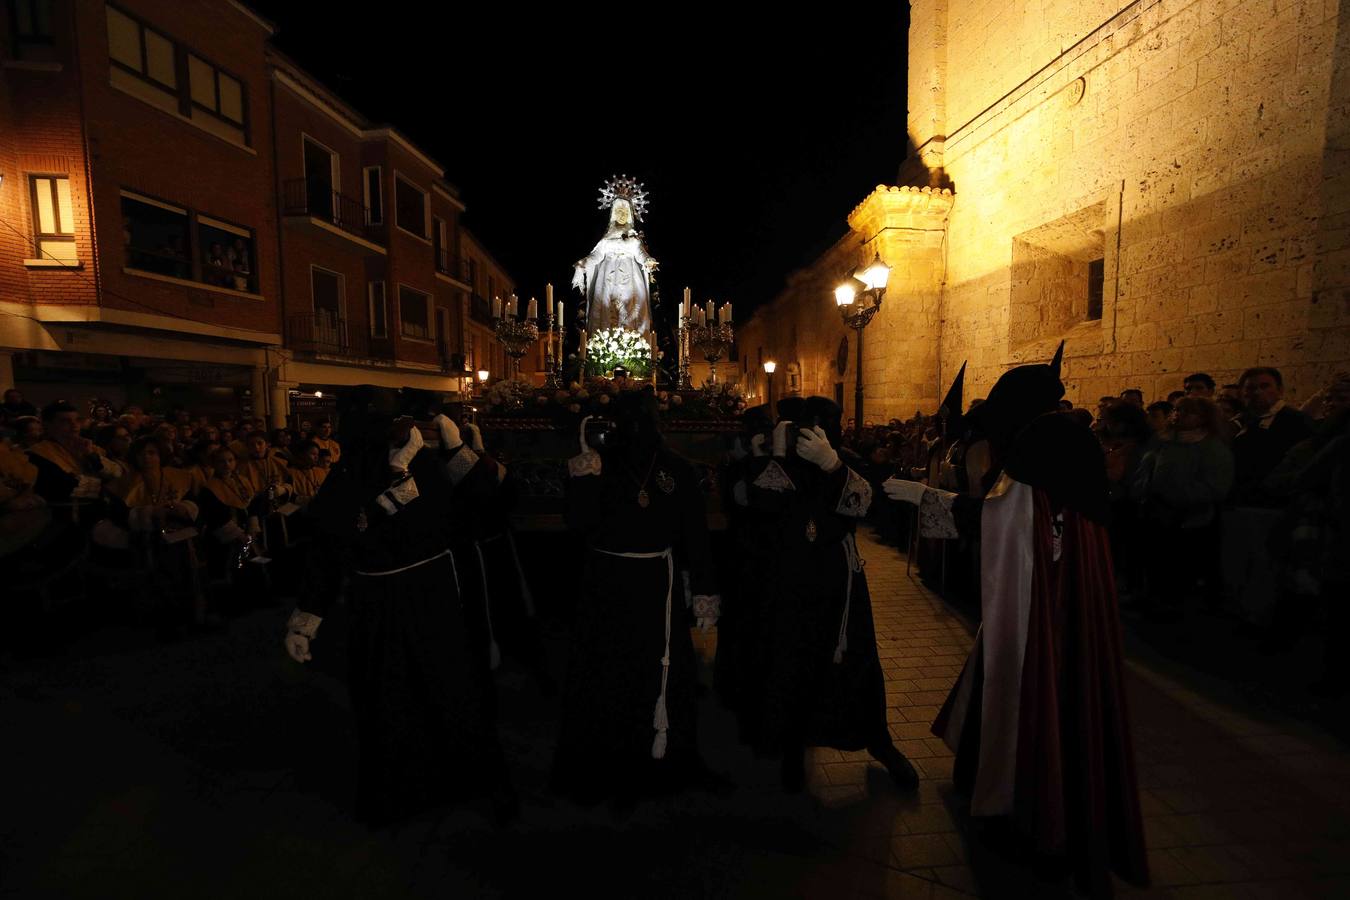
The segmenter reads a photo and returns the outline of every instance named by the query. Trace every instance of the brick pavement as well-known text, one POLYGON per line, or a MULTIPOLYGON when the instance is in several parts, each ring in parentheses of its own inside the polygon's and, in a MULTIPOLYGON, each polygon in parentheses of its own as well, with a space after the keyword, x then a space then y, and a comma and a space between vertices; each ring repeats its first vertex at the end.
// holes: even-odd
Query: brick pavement
MULTIPOLYGON (((731 797, 692 794, 641 806, 628 818, 558 802, 546 789, 557 702, 537 695, 522 672, 507 668, 502 675, 501 734, 524 805, 524 820, 506 832, 495 831, 474 809, 429 815, 391 831, 369 833, 349 820, 352 732, 338 669, 317 663, 303 670, 283 659, 275 641, 284 612, 257 613, 217 636, 166 647, 132 646, 10 673, 0 684, 0 719, 24 740, 0 742, 0 898, 155 896, 536 897, 541 876, 554 886, 583 886, 591 897, 843 898, 1070 897, 1070 889, 969 839, 964 800, 950 789, 951 754, 927 729, 963 662, 972 638, 965 622, 905 573, 904 556, 863 534, 858 541, 867 565, 894 738, 924 776, 916 796, 901 796, 867 754, 814 750, 806 795, 783 796, 774 762, 756 760, 736 743, 732 719, 709 699, 701 708, 700 739, 710 764, 739 785, 731 797)), ((1305 727, 1226 704, 1132 662, 1127 678, 1155 886, 1121 895, 1154 898, 1350 897, 1350 759, 1344 747, 1305 727)), ((558 666, 564 643, 558 632, 547 642, 558 666)), ((716 643, 711 635, 698 639, 706 666, 716 643)))

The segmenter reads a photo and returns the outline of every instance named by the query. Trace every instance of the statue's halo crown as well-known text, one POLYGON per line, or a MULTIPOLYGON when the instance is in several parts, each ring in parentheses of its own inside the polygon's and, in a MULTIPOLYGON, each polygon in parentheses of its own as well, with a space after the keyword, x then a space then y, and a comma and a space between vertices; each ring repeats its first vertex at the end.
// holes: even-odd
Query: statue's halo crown
POLYGON ((640 220, 644 217, 647 205, 647 193, 640 182, 625 175, 619 175, 606 181, 600 192, 598 204, 598 208, 605 209, 611 208, 616 200, 626 200, 632 208, 635 217, 640 220))

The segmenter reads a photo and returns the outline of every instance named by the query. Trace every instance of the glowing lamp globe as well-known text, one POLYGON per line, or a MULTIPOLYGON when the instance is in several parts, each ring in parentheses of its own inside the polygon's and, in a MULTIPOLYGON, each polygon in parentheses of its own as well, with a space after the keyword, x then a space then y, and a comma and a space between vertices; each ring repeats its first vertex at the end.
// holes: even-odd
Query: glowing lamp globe
POLYGON ((878 253, 873 261, 863 272, 856 276, 861 281, 871 290, 883 290, 887 285, 890 269, 880 258, 878 253))
POLYGON ((763 368, 766 374, 772 375, 776 369, 776 362, 772 360, 763 362, 763 368))
POLYGON ((837 305, 842 307, 851 305, 854 301, 856 294, 856 289, 852 283, 845 283, 838 286, 835 290, 835 294, 837 305))

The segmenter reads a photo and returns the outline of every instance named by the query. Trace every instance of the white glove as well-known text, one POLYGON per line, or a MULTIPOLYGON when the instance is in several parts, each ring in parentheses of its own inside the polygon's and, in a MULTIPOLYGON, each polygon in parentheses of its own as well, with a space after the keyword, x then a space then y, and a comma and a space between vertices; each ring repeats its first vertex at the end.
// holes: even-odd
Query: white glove
POLYGON ((720 595, 694 595, 692 599, 693 610, 697 625, 701 631, 706 633, 710 628, 715 626, 720 616, 720 595))
POLYGON ((799 434, 796 446, 797 455, 804 460, 814 463, 825 472, 833 472, 841 465, 841 461, 836 451, 830 444, 828 438, 822 428, 816 426, 809 430, 802 430, 799 434))
MULTIPOLYGON (((424 447, 424 441, 420 429, 414 426, 410 429, 407 441, 402 447, 391 449, 389 456, 389 466, 399 472, 407 470, 408 466, 416 455, 424 447)), ((458 446, 463 441, 458 441, 458 430, 453 431, 457 443, 453 446, 458 446)), ((445 432, 442 428, 442 441, 444 447, 445 432)), ((452 429, 455 429, 453 423, 449 423, 452 429)))
POLYGON ((441 450, 452 450, 463 444, 463 440, 460 429, 453 421, 443 414, 439 414, 431 421, 438 431, 441 450))
POLYGON ((734 440, 730 453, 732 460, 739 461, 745 458, 748 454, 741 436, 737 435, 734 440))
POLYGON ((786 456, 787 446, 787 430, 793 423, 789 420, 781 420, 775 427, 773 432, 772 451, 772 455, 777 458, 782 458, 786 456))
POLYGON ((893 477, 883 482, 882 486, 887 495, 891 499, 915 505, 919 505, 928 487, 920 482, 900 479, 893 477))
POLYGON ((470 437, 469 444, 471 449, 480 454, 484 451, 484 446, 481 431, 474 423, 469 423, 465 425, 464 430, 468 432, 470 437))
POLYGON ((750 447, 751 455, 757 457, 762 457, 768 454, 764 446, 767 441, 768 436, 762 433, 752 435, 750 442, 750 447))
POLYGON ((301 663, 312 659, 309 646, 311 639, 315 637, 318 628, 322 620, 319 616, 296 609, 288 619, 284 644, 288 655, 297 662, 301 663))

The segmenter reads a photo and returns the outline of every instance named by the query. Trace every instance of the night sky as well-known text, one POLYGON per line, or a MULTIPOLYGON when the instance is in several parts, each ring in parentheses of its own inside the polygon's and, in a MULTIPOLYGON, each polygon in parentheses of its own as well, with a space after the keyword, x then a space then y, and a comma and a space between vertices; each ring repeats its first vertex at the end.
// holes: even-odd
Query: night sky
POLYGON ((250 4, 278 25, 277 45, 367 117, 395 127, 441 162, 469 208, 464 220, 517 279, 521 295, 542 294, 546 280, 560 289, 571 281, 571 264, 588 252, 607 222, 595 199, 607 176, 624 173, 644 181, 650 196, 645 230, 649 249, 662 265, 656 277, 669 304, 687 283, 698 300, 734 301, 738 318, 779 292, 788 273, 808 263, 845 232, 845 215, 878 183, 893 183, 905 152, 907 2, 819 3, 795 13, 778 4, 754 7, 739 4, 559 5, 541 10, 503 2, 440 7, 430 16, 413 4, 372 4, 370 14, 334 15, 317 4, 258 0, 250 4))

